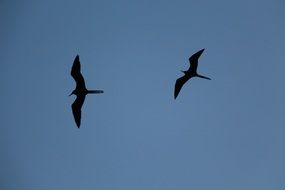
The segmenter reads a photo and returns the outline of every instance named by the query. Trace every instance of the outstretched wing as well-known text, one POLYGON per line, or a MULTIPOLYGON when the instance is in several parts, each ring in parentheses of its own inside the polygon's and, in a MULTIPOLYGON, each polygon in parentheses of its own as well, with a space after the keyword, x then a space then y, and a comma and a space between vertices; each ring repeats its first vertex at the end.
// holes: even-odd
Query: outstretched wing
POLYGON ((182 77, 177 79, 175 85, 174 98, 176 99, 180 91, 183 86, 191 77, 190 77, 186 75, 182 76, 182 77))
POLYGON ((83 77, 81 73, 81 67, 79 59, 79 55, 78 54, 74 60, 73 65, 71 71, 71 75, 74 79, 76 82, 76 88, 82 89, 86 89, 85 82, 83 77))
POLYGON ((204 49, 202 49, 200 50, 194 54, 189 58, 190 65, 190 69, 189 70, 193 72, 196 72, 197 70, 198 64, 198 60, 202 53, 203 53, 204 49))
POLYGON ((72 110, 74 118, 78 128, 80 128, 81 120, 81 109, 85 99, 85 96, 77 96, 77 98, 76 99, 72 105, 72 110))

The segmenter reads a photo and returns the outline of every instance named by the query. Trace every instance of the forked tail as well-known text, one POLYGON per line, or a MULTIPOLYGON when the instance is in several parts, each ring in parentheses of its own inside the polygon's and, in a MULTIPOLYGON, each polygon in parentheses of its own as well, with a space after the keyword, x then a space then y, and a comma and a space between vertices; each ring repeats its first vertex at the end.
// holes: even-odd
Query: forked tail
POLYGON ((102 90, 88 90, 88 94, 95 94, 104 93, 104 91, 102 90))

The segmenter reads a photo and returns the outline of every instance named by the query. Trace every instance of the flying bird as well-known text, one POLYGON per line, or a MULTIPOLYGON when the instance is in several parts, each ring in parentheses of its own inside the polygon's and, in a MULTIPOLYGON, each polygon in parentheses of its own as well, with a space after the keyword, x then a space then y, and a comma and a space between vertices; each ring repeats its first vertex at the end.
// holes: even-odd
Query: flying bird
POLYGON ((210 78, 200 75, 197 73, 198 61, 199 57, 200 57, 204 50, 205 49, 201 49, 190 57, 189 60, 190 64, 190 68, 186 71, 182 71, 185 75, 180 78, 177 79, 175 85, 174 98, 176 99, 181 89, 186 82, 193 77, 198 77, 206 79, 211 80, 210 78))
POLYGON ((74 60, 73 65, 71 71, 71 75, 74 79, 76 83, 76 87, 69 96, 74 95, 78 96, 77 97, 73 103, 72 106, 72 110, 75 121, 78 128, 80 128, 81 120, 81 109, 84 102, 85 98, 87 94, 94 94, 103 93, 103 90, 87 90, 84 79, 81 73, 81 67, 79 59, 79 55, 78 54, 74 60))

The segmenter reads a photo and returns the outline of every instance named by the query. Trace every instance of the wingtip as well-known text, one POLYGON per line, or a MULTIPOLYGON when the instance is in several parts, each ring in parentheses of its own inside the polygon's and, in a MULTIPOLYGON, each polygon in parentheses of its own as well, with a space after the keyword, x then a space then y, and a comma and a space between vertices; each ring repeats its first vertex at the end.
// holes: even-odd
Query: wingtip
POLYGON ((80 123, 76 122, 76 125, 79 130, 80 127, 80 123))
POLYGON ((178 95, 176 94, 174 94, 174 99, 175 101, 178 95))
POLYGON ((75 58, 77 60, 79 60, 79 55, 77 54, 75 58))

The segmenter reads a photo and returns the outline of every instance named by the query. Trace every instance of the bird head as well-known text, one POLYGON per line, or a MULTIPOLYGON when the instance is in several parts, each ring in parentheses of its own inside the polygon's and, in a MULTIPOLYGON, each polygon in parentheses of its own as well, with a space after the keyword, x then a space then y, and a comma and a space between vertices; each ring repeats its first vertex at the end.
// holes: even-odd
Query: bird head
POLYGON ((74 94, 75 96, 75 90, 73 90, 71 94, 69 96, 73 95, 74 94))

